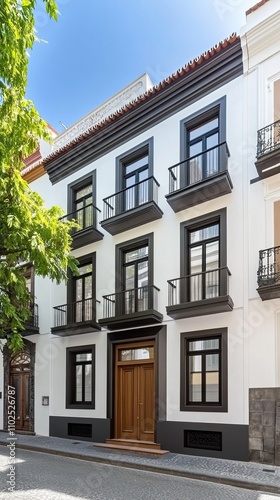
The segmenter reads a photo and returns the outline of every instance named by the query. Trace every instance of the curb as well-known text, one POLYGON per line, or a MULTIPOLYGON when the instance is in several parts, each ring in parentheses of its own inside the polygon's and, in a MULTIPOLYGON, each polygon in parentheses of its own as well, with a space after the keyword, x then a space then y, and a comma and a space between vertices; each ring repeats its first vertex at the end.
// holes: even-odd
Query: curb
MULTIPOLYGON (((226 485, 245 489, 270 493, 280 494, 280 487, 278 487, 261 483, 251 482, 245 480, 233 479, 227 477, 215 476, 208 474, 198 473, 180 470, 176 470, 162 467, 154 467, 150 465, 131 463, 128 461, 124 461, 117 459, 110 459, 82 454, 75 453, 70 451, 68 452, 61 450, 42 448, 36 446, 17 443, 17 448, 30 451, 59 456, 81 460, 122 467, 138 470, 180 477, 226 485)), ((7 444, 0 440, 0 446, 6 446, 7 444)))

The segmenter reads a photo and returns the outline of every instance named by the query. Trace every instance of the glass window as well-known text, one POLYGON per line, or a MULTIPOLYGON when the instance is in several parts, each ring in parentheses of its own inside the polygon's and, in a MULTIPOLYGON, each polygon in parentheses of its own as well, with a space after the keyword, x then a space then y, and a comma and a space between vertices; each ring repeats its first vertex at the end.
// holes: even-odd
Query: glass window
POLYGON ((187 156, 190 160, 186 162, 187 172, 186 178, 187 180, 187 185, 190 185, 200 181, 218 173, 219 169, 219 119, 218 116, 193 127, 187 130, 187 156))
POLYGON ((181 410, 200 410, 215 407, 217 411, 227 411, 227 329, 204 331, 192 333, 181 333, 181 347, 183 355, 181 359, 181 410))
POLYGON ((75 348, 67 348, 67 407, 71 407, 77 405, 78 408, 86 407, 94 408, 94 378, 95 346, 90 346, 79 351, 75 348))

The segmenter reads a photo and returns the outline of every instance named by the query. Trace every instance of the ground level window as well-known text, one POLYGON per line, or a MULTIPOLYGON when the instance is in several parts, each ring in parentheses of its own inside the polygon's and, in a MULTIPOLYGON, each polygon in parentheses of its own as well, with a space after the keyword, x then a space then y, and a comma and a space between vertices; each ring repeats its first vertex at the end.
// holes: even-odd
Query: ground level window
POLYGON ((227 329, 214 330, 184 333, 181 334, 181 410, 198 411, 227 411, 227 329))
POLYGON ((66 404, 67 408, 94 408, 94 380, 95 358, 95 346, 82 346, 84 347, 67 348, 67 372, 66 376, 67 380, 67 399, 66 404))

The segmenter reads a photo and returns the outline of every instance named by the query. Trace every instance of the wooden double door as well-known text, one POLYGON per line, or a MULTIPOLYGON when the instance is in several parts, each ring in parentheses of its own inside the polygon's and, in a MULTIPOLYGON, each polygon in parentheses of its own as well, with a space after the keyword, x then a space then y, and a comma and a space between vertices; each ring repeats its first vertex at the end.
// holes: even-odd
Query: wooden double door
POLYGON ((137 343, 118 345, 115 349, 115 438, 154 442, 155 438, 155 375, 154 342, 143 342, 137 343))

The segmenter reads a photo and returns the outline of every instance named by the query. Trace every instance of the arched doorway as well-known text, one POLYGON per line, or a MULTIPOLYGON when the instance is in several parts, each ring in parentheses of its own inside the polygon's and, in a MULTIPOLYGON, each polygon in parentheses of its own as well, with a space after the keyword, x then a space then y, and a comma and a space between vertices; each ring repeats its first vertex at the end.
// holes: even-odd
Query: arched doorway
POLYGON ((21 432, 34 432, 34 372, 35 350, 35 344, 24 339, 24 347, 22 351, 16 354, 12 354, 5 345, 4 352, 4 384, 5 388, 4 395, 4 428, 8 429, 7 415, 8 417, 8 386, 14 387, 15 391, 15 430, 21 432))

